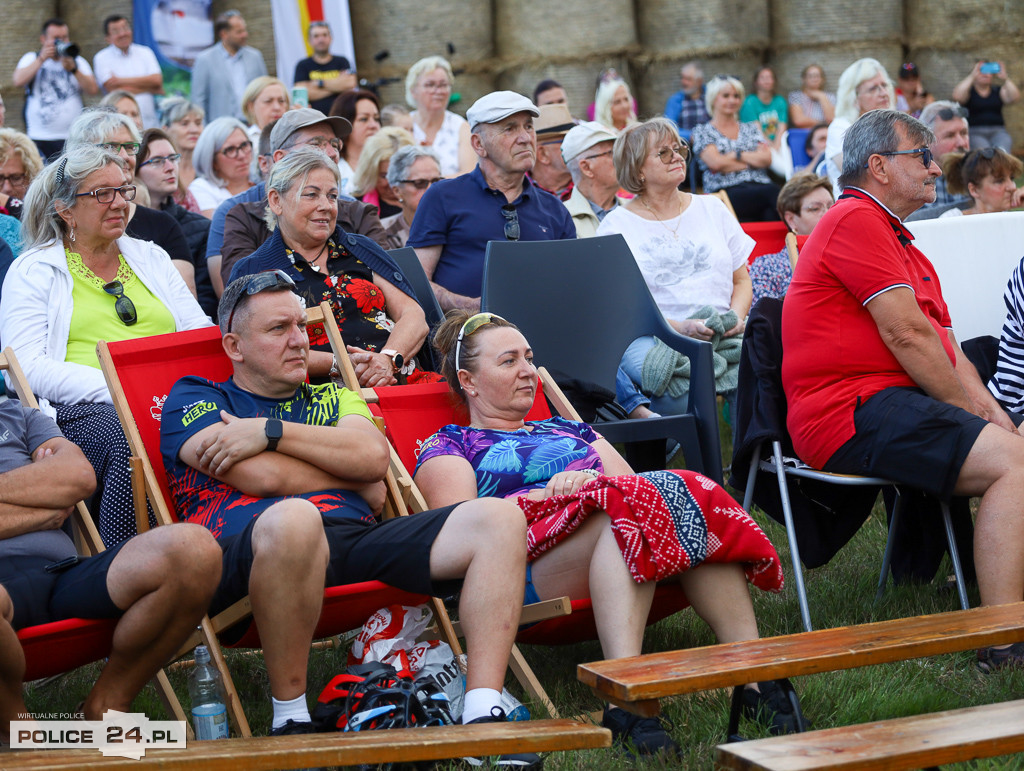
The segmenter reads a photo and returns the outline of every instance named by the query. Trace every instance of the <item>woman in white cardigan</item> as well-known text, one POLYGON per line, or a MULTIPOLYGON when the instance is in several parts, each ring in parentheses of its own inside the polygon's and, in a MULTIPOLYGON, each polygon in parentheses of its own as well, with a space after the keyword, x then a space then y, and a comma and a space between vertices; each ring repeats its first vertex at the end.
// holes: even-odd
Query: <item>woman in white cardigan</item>
POLYGON ((43 409, 55 419, 67 438, 79 445, 97 472, 100 532, 106 546, 118 543, 136 534, 128 461, 130 453, 95 353, 97 343, 198 328, 211 325, 164 250, 152 243, 124 236, 129 206, 136 193, 124 160, 106 149, 81 145, 51 164, 34 181, 26 197, 22 227, 25 249, 9 270, 0 297, 0 341, 14 350, 43 409))

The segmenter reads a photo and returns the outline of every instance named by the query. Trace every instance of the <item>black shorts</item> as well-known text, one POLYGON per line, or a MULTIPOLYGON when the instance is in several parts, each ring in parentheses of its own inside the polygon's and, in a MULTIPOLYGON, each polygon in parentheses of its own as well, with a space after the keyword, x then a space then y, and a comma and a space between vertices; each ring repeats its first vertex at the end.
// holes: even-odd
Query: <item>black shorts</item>
POLYGON ((892 387, 880 391, 855 409, 854 418, 856 434, 836 451, 823 467, 825 471, 881 477, 925 492, 946 501, 951 497, 964 462, 982 430, 989 424, 986 420, 962 409, 934 399, 917 388, 892 387))
POLYGON ((2 559, 3 570, 0 576, 0 583, 12 598, 14 612, 13 626, 15 630, 70 618, 99 619, 120 617, 124 611, 117 607, 110 597, 106 581, 109 566, 122 548, 123 543, 92 557, 84 557, 76 564, 58 572, 47 572, 44 568, 53 562, 48 558, 25 556, 13 556, 2 559))
MULTIPOLYGON (((370 524, 354 518, 322 518, 330 555, 324 586, 334 586, 376 580, 406 591, 435 596, 446 596, 456 593, 461 587, 461 580, 431 581, 429 562, 431 546, 456 505, 402 517, 397 517, 379 524, 370 524)), ((259 517, 254 517, 240 533, 219 540, 224 555, 222 578, 210 608, 211 615, 218 613, 247 595, 253 558, 252 531, 259 517)))

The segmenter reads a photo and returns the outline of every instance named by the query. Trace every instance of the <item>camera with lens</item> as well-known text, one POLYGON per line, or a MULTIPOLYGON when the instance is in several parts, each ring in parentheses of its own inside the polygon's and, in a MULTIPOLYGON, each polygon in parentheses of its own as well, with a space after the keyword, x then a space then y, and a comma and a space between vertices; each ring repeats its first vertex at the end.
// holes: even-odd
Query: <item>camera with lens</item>
POLYGON ((78 56, 80 52, 79 46, 75 42, 60 40, 59 39, 55 41, 55 49, 58 57, 69 57, 74 58, 78 56))

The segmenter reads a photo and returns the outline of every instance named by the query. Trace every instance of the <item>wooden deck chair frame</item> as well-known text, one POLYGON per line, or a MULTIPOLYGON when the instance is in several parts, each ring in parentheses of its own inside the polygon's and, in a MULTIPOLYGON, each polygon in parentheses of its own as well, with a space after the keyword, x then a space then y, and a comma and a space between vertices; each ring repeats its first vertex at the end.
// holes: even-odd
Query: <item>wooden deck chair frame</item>
MULTIPOLYGON (((169 524, 175 521, 167 506, 166 500, 124 392, 106 344, 101 342, 98 347, 98 355, 112 395, 116 409, 132 451, 133 489, 136 505, 136 514, 141 530, 148 528, 147 501, 152 505, 158 524, 169 524)), ((228 711, 237 732, 244 737, 252 736, 237 693, 224 659, 217 633, 234 625, 251 614, 251 605, 247 596, 212 618, 204 617, 199 629, 182 647, 179 655, 199 643, 207 645, 211 652, 211 657, 224 679, 228 700, 228 711)), ((341 345, 334 351, 345 351, 335 319, 327 303, 307 311, 307 324, 322 323, 333 345, 341 345)), ((434 610, 440 629, 457 656, 462 652, 443 603, 434 598, 434 610)), ((389 505, 395 513, 399 513, 392 503, 397 487, 393 480, 386 480, 389 493, 389 505)), ((351 378, 356 378, 346 354, 337 358, 340 366, 349 368, 351 378)))
MULTIPOLYGON (((429 508, 394 448, 389 441, 390 465, 386 479, 388 490, 388 500, 398 516, 425 511, 429 508)), ((343 382, 349 390, 363 395, 368 404, 376 403, 377 397, 373 389, 361 388, 336 321, 325 303, 322 307, 329 320, 325 320, 325 329, 336 357, 343 382)), ((520 684, 531 697, 543 705, 552 718, 560 718, 559 712, 516 644, 513 645, 509 660, 509 667, 520 684)), ((570 613, 571 609, 567 597, 526 606, 520 619, 522 625, 570 613)), ((434 598, 435 614, 439 621, 443 619, 450 626, 442 629, 456 655, 461 655, 461 647, 457 641, 462 627, 452 623, 440 599, 434 598)), ((383 432, 383 421, 378 419, 378 425, 383 432)))
MULTIPOLYGON (((26 679, 31 680, 58 674, 102 658, 105 654, 98 654, 101 647, 109 651, 116 620, 67 619, 63 621, 19 629, 18 636, 26 656, 26 679), (74 654, 68 663, 68 654, 74 654)), ((95 555, 106 549, 91 514, 83 501, 78 501, 72 514, 77 551, 84 556, 95 555)), ((21 403, 32 409, 39 409, 39 405, 13 350, 8 346, 0 355, 0 371, 5 371, 21 403)), ((160 699, 174 719, 186 721, 188 738, 192 738, 191 726, 163 670, 152 680, 160 699)))
POLYGON ((734 218, 738 219, 734 208, 725 189, 721 189, 707 194, 719 198, 725 205, 734 218))

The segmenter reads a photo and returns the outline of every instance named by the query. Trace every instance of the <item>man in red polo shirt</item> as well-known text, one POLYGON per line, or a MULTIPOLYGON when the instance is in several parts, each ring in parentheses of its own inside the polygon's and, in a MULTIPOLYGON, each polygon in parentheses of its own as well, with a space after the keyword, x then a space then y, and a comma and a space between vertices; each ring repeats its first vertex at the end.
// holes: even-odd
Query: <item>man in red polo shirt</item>
MULTIPOLYGON (((934 183, 941 173, 927 146, 935 140, 928 127, 895 109, 866 112, 849 130, 844 140, 841 199, 820 222, 804 248, 783 307, 783 381, 788 404, 788 426, 797 454, 812 466, 835 472, 883 476, 947 501, 952 496, 981 496, 974 541, 977 576, 983 606, 1024 600, 1024 439, 985 387, 958 345, 933 265, 915 246, 902 220, 935 198, 934 183)), ((984 671, 1024 664, 1024 643, 978 651, 978 667, 984 671)))

